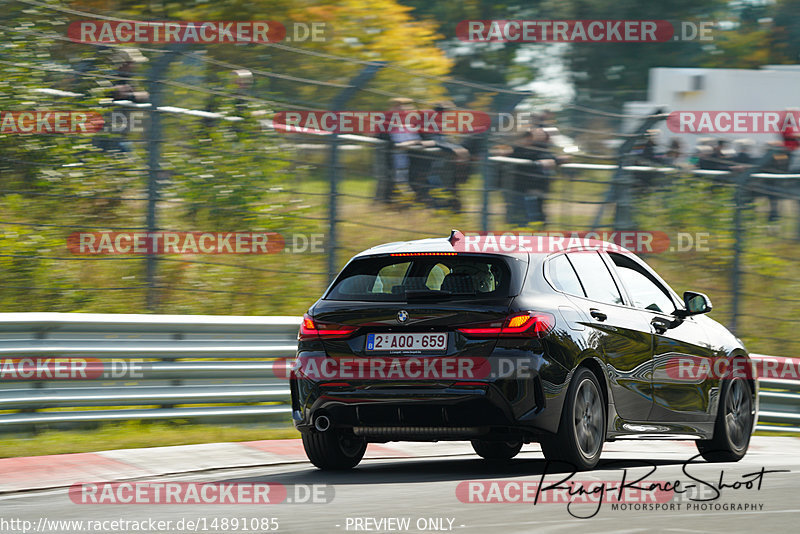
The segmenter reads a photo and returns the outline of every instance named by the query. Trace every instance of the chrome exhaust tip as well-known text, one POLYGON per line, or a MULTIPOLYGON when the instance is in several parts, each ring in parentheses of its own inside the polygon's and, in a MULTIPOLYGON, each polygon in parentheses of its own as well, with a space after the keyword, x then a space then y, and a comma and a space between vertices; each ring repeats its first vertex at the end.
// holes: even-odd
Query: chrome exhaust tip
POLYGON ((331 422, 328 416, 324 415, 320 415, 314 419, 314 426, 317 431, 322 432, 329 430, 331 426, 331 422))

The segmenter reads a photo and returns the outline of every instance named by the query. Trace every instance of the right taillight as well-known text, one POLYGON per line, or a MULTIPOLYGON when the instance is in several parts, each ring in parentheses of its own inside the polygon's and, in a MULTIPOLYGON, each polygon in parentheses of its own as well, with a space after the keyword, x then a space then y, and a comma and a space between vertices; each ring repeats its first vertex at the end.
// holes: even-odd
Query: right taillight
POLYGON ((496 338, 500 337, 521 338, 541 338, 547 335, 555 328, 555 316, 545 312, 527 312, 512 315, 503 320, 471 325, 456 329, 468 338, 496 338))
POLYGON ((349 338, 358 328, 353 326, 331 323, 323 323, 315 320, 307 314, 304 314, 298 335, 298 340, 323 338, 324 339, 349 338))

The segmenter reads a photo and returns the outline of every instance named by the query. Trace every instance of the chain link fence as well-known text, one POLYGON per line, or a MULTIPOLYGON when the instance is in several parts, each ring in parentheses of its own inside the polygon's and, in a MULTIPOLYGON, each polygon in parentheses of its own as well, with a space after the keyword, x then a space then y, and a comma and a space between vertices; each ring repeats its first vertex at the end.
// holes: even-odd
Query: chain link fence
POLYGON ((322 292, 333 274, 356 252, 383 242, 448 235, 451 227, 467 232, 557 232, 622 230, 661 233, 669 239, 667 247, 643 256, 679 291, 693 289, 708 293, 716 306, 712 316, 731 327, 754 352, 792 356, 798 351, 791 322, 800 304, 800 278, 797 274, 800 182, 784 150, 748 164, 724 153, 657 153, 647 130, 664 116, 630 117, 601 109, 546 101, 526 92, 415 73, 390 64, 361 61, 281 45, 267 47, 276 67, 269 70, 179 47, 140 50, 149 61, 134 64, 128 72, 112 59, 120 47, 62 47, 64 35, 40 28, 41 16, 30 10, 2 27, 22 45, 12 55, 0 51, 0 97, 5 108, 96 110, 126 126, 87 136, 0 135, 0 301, 6 311, 78 311, 269 315, 302 313, 322 292), (488 132, 420 139, 404 144, 378 136, 289 134, 276 130, 271 118, 282 109, 387 109, 392 98, 410 96, 418 108, 434 107, 445 95, 458 102, 456 107, 490 114, 493 128, 488 132), (270 232, 282 235, 282 248, 271 254, 74 254, 67 245, 72 235, 90 232, 270 232), (338 73, 336 80, 301 76, 287 67, 298 58, 326 73, 338 73), (500 128, 501 121, 516 112, 533 118, 526 128, 500 128), (635 130, 623 130, 624 122, 635 122, 635 130))

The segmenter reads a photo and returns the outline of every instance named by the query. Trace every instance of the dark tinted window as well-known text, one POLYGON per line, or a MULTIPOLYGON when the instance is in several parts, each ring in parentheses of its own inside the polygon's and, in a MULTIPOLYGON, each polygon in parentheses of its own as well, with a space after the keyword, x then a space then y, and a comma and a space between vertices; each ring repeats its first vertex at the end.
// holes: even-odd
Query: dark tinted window
POLYGON ((424 256, 366 258, 354 261, 345 270, 325 298, 333 300, 384 301, 402 301, 412 298, 492 298, 509 296, 510 270, 502 259, 485 257, 445 256, 424 256))
POLYGON ((555 288, 568 294, 580 296, 585 296, 584 292, 577 275, 566 256, 562 254, 548 261, 548 271, 549 277, 555 288))
POLYGON ((588 298, 595 301, 614 304, 622 304, 622 299, 619 291, 605 263, 597 252, 592 251, 568 253, 569 259, 578 275, 588 298))

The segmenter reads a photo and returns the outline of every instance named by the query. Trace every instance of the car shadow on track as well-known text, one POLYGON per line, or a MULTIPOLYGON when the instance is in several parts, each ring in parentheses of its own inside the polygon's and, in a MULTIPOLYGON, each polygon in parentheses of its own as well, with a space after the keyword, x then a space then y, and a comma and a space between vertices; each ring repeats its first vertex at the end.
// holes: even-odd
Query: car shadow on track
MULTIPOLYGON (((416 483, 521 477, 539 477, 545 472, 548 476, 574 472, 571 466, 558 462, 550 463, 540 458, 523 458, 506 461, 491 461, 478 458, 441 458, 405 459, 400 460, 372 459, 365 460, 355 469, 347 471, 321 471, 308 464, 285 466, 279 472, 251 477, 232 478, 220 482, 272 482, 288 484, 370 484, 416 483)), ((610 478, 620 478, 613 473, 628 469, 639 468, 646 469, 660 466, 683 465, 687 460, 666 460, 610 459, 601 461, 591 473, 595 475, 604 471, 610 478)))

